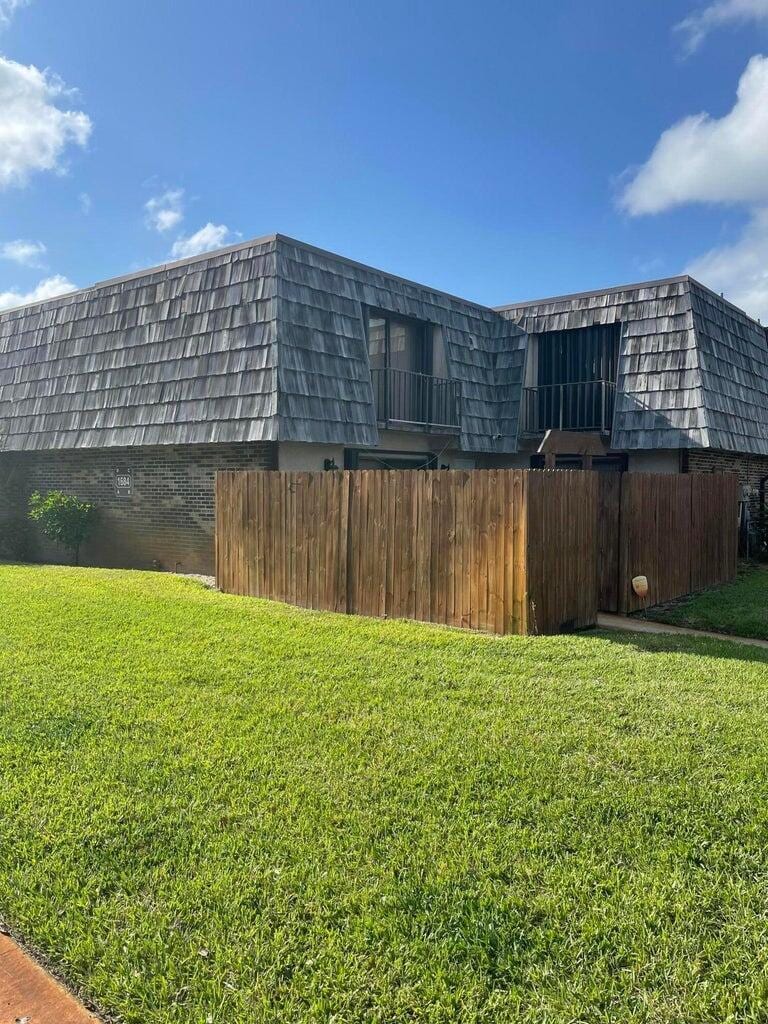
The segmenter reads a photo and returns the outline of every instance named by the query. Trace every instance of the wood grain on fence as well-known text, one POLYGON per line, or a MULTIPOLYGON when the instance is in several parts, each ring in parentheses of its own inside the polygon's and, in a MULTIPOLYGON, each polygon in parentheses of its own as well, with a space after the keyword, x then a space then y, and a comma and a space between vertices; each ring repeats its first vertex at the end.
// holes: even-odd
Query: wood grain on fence
POLYGON ((256 472, 220 472, 217 476, 216 556, 218 585, 227 592, 272 598, 307 607, 375 616, 414 619, 498 633, 551 632, 593 624, 597 612, 596 541, 597 487, 592 473, 511 470, 414 472, 406 470, 311 473, 256 472))
POLYGON ((692 474, 692 500, 691 546, 693 554, 691 568, 691 590, 695 591, 724 582, 734 578, 738 559, 738 512, 739 490, 738 477, 734 474, 692 474))
POLYGON ((545 633, 593 625, 598 610, 629 612, 734 578, 736 572, 738 485, 734 475, 601 474, 575 471, 407 471, 298 472, 219 472, 216 484, 216 550, 218 583, 223 591, 277 599, 305 607, 374 616, 415 619, 498 633, 545 633), (650 593, 643 599, 634 594, 631 580, 640 574, 648 578, 650 593))
POLYGON ((737 543, 738 482, 734 474, 669 474, 627 473, 622 476, 619 521, 619 577, 618 610, 625 613, 674 599, 702 588, 734 579, 737 566, 737 543), (647 576, 649 587, 648 597, 640 598, 633 592, 632 579, 640 575, 647 576))
POLYGON ((598 500, 597 473, 577 471, 552 471, 548 472, 531 472, 528 480, 527 569, 528 602, 531 632, 550 632, 553 624, 558 623, 558 631, 584 628, 595 623, 598 604, 598 559, 597 544, 598 500), (543 629, 537 628, 539 621, 545 625, 543 629))
POLYGON ((617 612, 619 604, 619 567, 621 494, 623 474, 611 471, 598 473, 598 606, 600 610, 617 612))

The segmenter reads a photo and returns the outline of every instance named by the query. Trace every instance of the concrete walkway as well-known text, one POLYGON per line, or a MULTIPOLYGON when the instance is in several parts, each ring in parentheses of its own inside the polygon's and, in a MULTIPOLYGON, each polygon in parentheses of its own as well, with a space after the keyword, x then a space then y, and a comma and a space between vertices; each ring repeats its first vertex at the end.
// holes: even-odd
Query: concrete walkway
POLYGON ((0 934, 0 1024, 98 1024, 98 1020, 58 982, 33 960, 8 935, 0 934))
POLYGON ((668 634, 709 638, 762 648, 768 650, 768 641, 761 639, 742 637, 721 633, 676 626, 644 619, 604 613, 598 613, 597 628, 641 633, 660 634, 668 634))

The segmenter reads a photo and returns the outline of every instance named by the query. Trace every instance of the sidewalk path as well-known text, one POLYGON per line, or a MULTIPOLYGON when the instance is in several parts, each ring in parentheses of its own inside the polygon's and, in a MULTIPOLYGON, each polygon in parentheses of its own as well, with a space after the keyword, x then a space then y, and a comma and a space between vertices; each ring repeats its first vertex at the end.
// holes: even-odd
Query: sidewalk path
POLYGON ((697 637, 703 637, 768 649, 768 641, 761 639, 742 637, 721 633, 676 626, 644 619, 604 613, 598 613, 597 628, 641 633, 662 634, 673 634, 697 637))
POLYGON ((0 1024, 98 1024, 98 1019, 90 1013, 68 992, 33 960, 8 935, 0 934, 0 1024))

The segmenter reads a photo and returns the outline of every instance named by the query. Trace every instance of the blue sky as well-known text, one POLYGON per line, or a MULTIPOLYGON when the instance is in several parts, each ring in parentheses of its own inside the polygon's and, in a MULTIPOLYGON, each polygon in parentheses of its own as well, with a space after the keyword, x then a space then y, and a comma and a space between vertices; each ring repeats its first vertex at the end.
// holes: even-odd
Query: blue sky
POLYGON ((768 58, 768 0, 653 0, 630 4, 607 0, 454 3, 389 0, 389 4, 307 0, 266 4, 247 0, 104 3, 81 0, 0 0, 0 300, 4 305, 152 265, 203 248, 277 231, 490 305, 691 271, 768 321, 768 58))

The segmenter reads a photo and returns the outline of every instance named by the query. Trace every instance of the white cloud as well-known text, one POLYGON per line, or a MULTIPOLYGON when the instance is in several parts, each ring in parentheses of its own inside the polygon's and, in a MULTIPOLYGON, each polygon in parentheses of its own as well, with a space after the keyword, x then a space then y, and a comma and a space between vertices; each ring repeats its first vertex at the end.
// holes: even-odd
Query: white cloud
POLYGON ((636 173, 623 192, 619 204, 632 215, 657 213, 688 202, 747 202, 753 204, 768 202, 768 58, 756 55, 750 61, 739 82, 736 103, 730 112, 718 120, 703 112, 683 119, 662 134, 647 162, 636 173))
POLYGON ((0 0, 0 27, 10 22, 16 11, 27 4, 30 0, 0 0))
POLYGON ((183 217, 183 209, 184 189, 169 189, 160 195, 152 198, 145 205, 147 226, 161 233, 179 225, 183 217))
POLYGON ((32 173, 42 171, 62 171, 62 161, 66 148, 70 145, 85 146, 92 130, 92 123, 86 114, 81 111, 60 109, 57 103, 67 98, 67 91, 62 83, 47 72, 0 57, 0 188, 25 184, 32 173))
MULTIPOLYGON (((684 119, 662 134, 650 157, 625 188, 619 203, 632 215, 653 214, 687 203, 697 202, 739 204, 749 211, 749 219, 739 238, 729 244, 717 246, 691 262, 686 271, 754 316, 768 322, 768 58, 756 55, 749 63, 739 83, 736 102, 730 112, 718 120, 703 113, 684 119)), ((768 0, 761 6, 768 8, 768 0)))
POLYGON ((692 262, 686 269, 687 273, 703 282, 716 291, 721 292, 730 300, 754 317, 768 324, 768 207, 756 209, 741 237, 733 244, 715 248, 692 262))
POLYGON ((715 2, 688 17, 675 26, 675 30, 683 35, 685 52, 689 55, 697 50, 710 32, 724 25, 764 21, 768 21, 768 0, 717 0, 715 2))
POLYGON ((43 243, 20 239, 0 244, 0 258, 10 260, 19 264, 31 267, 39 267, 43 258, 47 252, 46 247, 43 243))
POLYGON ((30 292, 24 293, 14 289, 4 292, 0 292, 0 309, 5 309, 36 302, 43 301, 76 290, 77 286, 61 275, 56 275, 39 282, 30 292))
POLYGON ((193 234, 187 237, 180 237, 173 245, 171 254, 173 259, 182 259, 222 247, 232 240, 229 229, 224 225, 217 225, 210 222, 193 234))
POLYGON ((86 215, 90 213, 93 205, 91 196, 86 192, 81 192, 78 198, 79 205, 82 213, 86 215))

